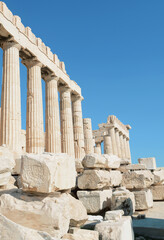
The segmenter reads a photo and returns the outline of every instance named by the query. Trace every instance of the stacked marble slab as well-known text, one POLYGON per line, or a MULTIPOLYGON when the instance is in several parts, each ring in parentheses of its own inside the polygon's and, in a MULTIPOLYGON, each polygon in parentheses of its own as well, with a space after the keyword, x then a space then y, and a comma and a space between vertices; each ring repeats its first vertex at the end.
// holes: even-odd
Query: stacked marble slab
POLYGON ((77 195, 79 199, 87 209, 87 213, 91 214, 94 213, 98 213, 105 209, 110 209, 111 205, 112 193, 112 188, 115 188, 121 185, 122 177, 121 173, 117 170, 120 165, 120 160, 117 156, 104 154, 105 155, 101 155, 93 153, 94 154, 87 154, 84 158, 82 162, 84 169, 83 173, 78 176, 77 180, 77 184, 78 188, 77 195))

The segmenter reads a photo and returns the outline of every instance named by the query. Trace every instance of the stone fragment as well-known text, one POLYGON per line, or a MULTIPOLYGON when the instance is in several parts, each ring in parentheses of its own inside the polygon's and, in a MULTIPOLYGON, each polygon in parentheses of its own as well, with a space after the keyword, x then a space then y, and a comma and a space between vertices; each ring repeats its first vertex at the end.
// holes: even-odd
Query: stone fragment
POLYGON ((12 221, 25 227, 31 228, 39 231, 43 231, 55 237, 59 238, 67 233, 69 227, 70 219, 70 212, 69 199, 68 194, 56 194, 56 196, 49 197, 41 196, 35 197, 24 195, 19 196, 19 194, 15 195, 16 197, 12 196, 8 194, 3 194, 0 198, 0 213, 1 213, 12 221), (17 199, 21 197, 23 199, 17 199))
POLYGON ((131 216, 135 211, 135 201, 134 194, 128 190, 124 188, 117 188, 113 193, 111 201, 111 210, 117 210, 122 209, 124 211, 124 215, 126 216, 130 215, 131 216))
POLYGON ((94 153, 90 154, 85 155, 85 156, 82 162, 84 167, 87 168, 94 168, 111 169, 117 169, 120 165, 120 160, 117 156, 113 155, 104 154, 102 155, 94 153))
POLYGON ((122 178, 122 185, 126 187, 128 189, 138 189, 147 188, 151 186, 154 182, 154 177, 150 170, 141 170, 140 171, 128 172, 123 173, 122 178))
POLYGON ((9 181, 11 176, 11 172, 2 172, 4 173, 0 173, 0 186, 4 186, 8 184, 9 181))
POLYGON ((151 188, 150 188, 152 192, 153 198, 153 200, 164 200, 164 185, 157 185, 155 186, 151 186, 151 188))
POLYGON ((106 208, 110 208, 111 203, 112 191, 113 190, 104 190, 100 191, 79 191, 78 190, 77 195, 79 199, 83 204, 87 210, 87 213, 97 213, 106 208))
MULTIPOLYGON (((14 177, 13 177, 10 175, 9 181, 6 182, 8 183, 2 186, 0 186, 0 191, 13 189, 17 189, 16 185, 15 187, 15 182, 16 182, 14 177)), ((0 175, 1 177, 1 173, 0 175)))
POLYGON ((75 159, 76 172, 78 173, 82 173, 84 170, 84 168, 82 164, 82 161, 78 159, 75 159))
POLYGON ((83 239, 90 240, 99 240, 99 233, 97 231, 93 231, 84 229, 74 228, 72 228, 68 231, 72 234, 77 234, 83 238, 83 239))
POLYGON ((145 210, 150 208, 153 207, 153 197, 152 193, 150 189, 146 189, 139 191, 135 191, 133 192, 135 197, 135 210, 145 210))
POLYGON ((3 240, 10 240, 8 239, 17 240, 52 240, 56 240, 49 235, 49 234, 42 232, 41 232, 28 228, 22 226, 13 222, 1 214, 0 215, 0 239, 3 240))
POLYGON ((144 164, 130 164, 126 166, 126 169, 129 170, 146 170, 146 168, 144 164))
POLYGON ((14 156, 12 152, 13 151, 11 151, 4 145, 2 146, 0 146, 0 176, 3 173, 12 172, 12 170, 15 166, 14 156))
POLYGON ((132 225, 132 221, 130 216, 123 216, 118 222, 110 221, 105 221, 101 223, 98 223, 95 228, 95 231, 98 231, 101 240, 134 240, 134 235, 132 225))
POLYGON ((56 191, 69 189, 75 186, 76 173, 75 166, 75 162, 73 158, 64 153, 60 154, 46 153, 42 153, 44 154, 27 154, 22 157, 22 161, 21 178, 22 186, 24 191, 38 192, 43 193, 48 193, 56 191))
POLYGON ((81 201, 80 201, 76 199, 70 195, 68 195, 69 199, 69 203, 70 217, 70 226, 75 227, 79 227, 84 224, 87 220, 88 219, 87 212, 86 208, 84 206, 81 201))
POLYGON ((105 188, 114 186, 118 186, 121 184, 122 176, 120 172, 119 171, 115 171, 97 170, 85 170, 82 175, 79 175, 77 179, 77 184, 79 189, 89 189, 93 190, 105 188))
POLYGON ((119 221, 122 217, 124 213, 124 211, 122 210, 116 210, 112 211, 108 211, 105 213, 105 217, 104 220, 107 221, 108 220, 119 221))
POLYGON ((154 179, 154 185, 163 184, 164 184, 164 170, 160 169, 161 170, 157 170, 153 171, 154 179))
POLYGON ((74 234, 69 233, 65 234, 62 238, 64 240, 84 240, 84 238, 78 234, 74 234))
POLYGON ((156 169, 156 159, 153 157, 149 157, 151 158, 139 158, 138 161, 140 164, 144 164, 145 165, 147 169, 152 170, 156 169))

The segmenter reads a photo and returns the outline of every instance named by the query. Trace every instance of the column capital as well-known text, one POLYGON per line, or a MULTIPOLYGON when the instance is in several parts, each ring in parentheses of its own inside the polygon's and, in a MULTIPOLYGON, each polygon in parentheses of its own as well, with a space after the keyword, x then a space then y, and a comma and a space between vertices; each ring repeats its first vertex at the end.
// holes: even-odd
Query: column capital
POLYGON ((78 101, 78 100, 82 101, 84 98, 81 96, 76 94, 72 94, 71 98, 72 102, 78 101))
POLYGON ((47 82, 54 80, 58 82, 59 81, 59 77, 57 77, 54 73, 50 74, 51 73, 48 74, 44 74, 42 75, 43 79, 47 82))
POLYGON ((58 89, 60 93, 67 92, 71 92, 72 90, 69 86, 63 85, 59 85, 59 88, 58 89))
POLYGON ((19 44, 13 41, 4 41, 2 44, 2 45, 3 50, 10 49, 8 48, 14 47, 18 49, 20 52, 21 46, 19 44))
POLYGON ((40 63, 36 57, 31 57, 33 58, 29 58, 21 61, 22 63, 23 64, 28 68, 35 66, 37 66, 42 67, 43 65, 41 62, 40 63))

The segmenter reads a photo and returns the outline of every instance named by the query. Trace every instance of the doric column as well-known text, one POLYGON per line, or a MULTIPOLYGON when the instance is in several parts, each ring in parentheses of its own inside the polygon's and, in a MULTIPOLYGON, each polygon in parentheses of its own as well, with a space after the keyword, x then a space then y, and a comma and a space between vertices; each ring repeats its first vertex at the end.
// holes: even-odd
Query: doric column
POLYGON ((123 139, 124 145, 125 157, 127 160, 128 158, 128 151, 127 147, 126 136, 124 134, 123 139))
POLYGON ((1 104, 1 145, 5 144, 12 150, 16 151, 20 151, 21 149, 20 138, 21 140, 21 108, 20 85, 20 75, 19 58, 19 54, 20 46, 17 44, 13 42, 5 42, 3 45, 3 81, 2 85, 1 104))
POLYGON ((104 154, 109 154, 113 155, 113 149, 111 140, 111 136, 107 135, 105 136, 104 137, 104 154))
POLYGON ((58 93, 58 88, 57 83, 59 78, 52 75, 53 76, 49 75, 45 77, 44 78, 46 82, 46 135, 45 144, 46 152, 57 153, 61 153, 61 143, 60 124, 59 112, 58 93))
POLYGON ((93 141, 92 128, 91 119, 89 118, 85 118, 84 120, 83 118, 84 134, 84 138, 85 154, 95 153, 94 152, 94 146, 93 141))
POLYGON ((127 154, 129 155, 127 155, 130 162, 131 162, 131 154, 130 150, 129 139, 127 137, 126 141, 127 147, 127 154))
POLYGON ((72 111, 73 121, 74 139, 74 144, 75 154, 75 158, 78 159, 82 160, 85 155, 84 146, 84 135, 83 126, 82 111, 81 100, 82 102, 82 97, 74 95, 72 97, 72 111))
POLYGON ((109 128, 109 136, 110 134, 112 144, 113 154, 118 156, 117 146, 116 142, 115 129, 113 126, 109 128))
POLYGON ((43 119, 43 111, 42 92, 41 73, 41 69, 42 65, 36 60, 24 60, 26 61, 22 61, 27 67, 27 95, 26 126, 26 151, 29 153, 36 153, 36 154, 44 152, 44 140, 43 119))
POLYGON ((59 88, 60 94, 60 112, 61 130, 61 148, 63 153, 67 153, 69 155, 73 157, 75 157, 74 150, 74 145, 73 126, 72 112, 71 99, 71 89, 63 86, 59 88))
POLYGON ((100 155, 102 154, 101 151, 101 142, 96 143, 96 146, 94 148, 94 153, 96 153, 100 155))
POLYGON ((120 133, 120 139, 121 153, 121 158, 124 159, 125 159, 125 153, 124 142, 122 133, 120 133))
POLYGON ((120 159, 122 157, 121 150, 121 145, 120 140, 119 131, 117 128, 115 131, 116 142, 117 146, 118 156, 120 159))

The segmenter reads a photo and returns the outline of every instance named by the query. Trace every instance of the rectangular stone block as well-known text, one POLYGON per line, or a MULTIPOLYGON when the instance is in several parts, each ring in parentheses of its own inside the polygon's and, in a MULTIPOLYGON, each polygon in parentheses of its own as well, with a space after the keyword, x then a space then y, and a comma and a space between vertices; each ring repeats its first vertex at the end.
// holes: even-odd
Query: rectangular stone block
POLYGON ((144 164, 130 164, 125 167, 127 170, 146 170, 146 168, 144 164))
POLYGON ((78 176, 77 183, 79 189, 89 189, 93 190, 106 188, 109 187, 118 186, 121 184, 122 176, 120 172, 119 171, 115 171, 97 170, 85 170, 82 174, 78 176))
POLYGON ((139 158, 138 161, 140 164, 144 164, 145 165, 147 169, 152 170, 156 169, 156 159, 153 157, 149 158, 139 158))
POLYGON ((74 234, 78 234, 82 239, 93 240, 99 240, 99 233, 97 231, 93 231, 84 229, 75 228, 71 228, 69 231, 69 233, 74 234))
POLYGON ((135 210, 146 210, 152 207, 153 207, 153 197, 152 193, 150 189, 144 189, 146 190, 136 191, 133 192, 135 197, 135 210))
POLYGON ((75 162, 74 158, 71 157, 64 153, 60 154, 46 153, 42 153, 44 154, 27 154, 22 157, 21 172, 21 179, 23 190, 26 191, 46 193, 48 193, 56 191, 66 190, 74 187, 76 178, 75 162))
POLYGON ((154 179, 154 185, 164 184, 164 170, 160 169, 161 170, 157 170, 153 171, 154 179))
POLYGON ((105 221, 110 220, 115 221, 119 221, 122 217, 124 213, 124 211, 122 210, 115 210, 113 211, 107 211, 105 214, 105 218, 104 219, 105 221))
POLYGON ((77 195, 79 199, 83 204, 87 210, 87 213, 97 213, 106 208, 110 208, 111 202, 112 192, 111 188, 110 190, 94 191, 79 191, 78 190, 77 195))
POLYGON ((158 185, 156 186, 151 186, 151 188, 150 188, 152 192, 153 196, 153 200, 164 200, 164 185, 158 185))

